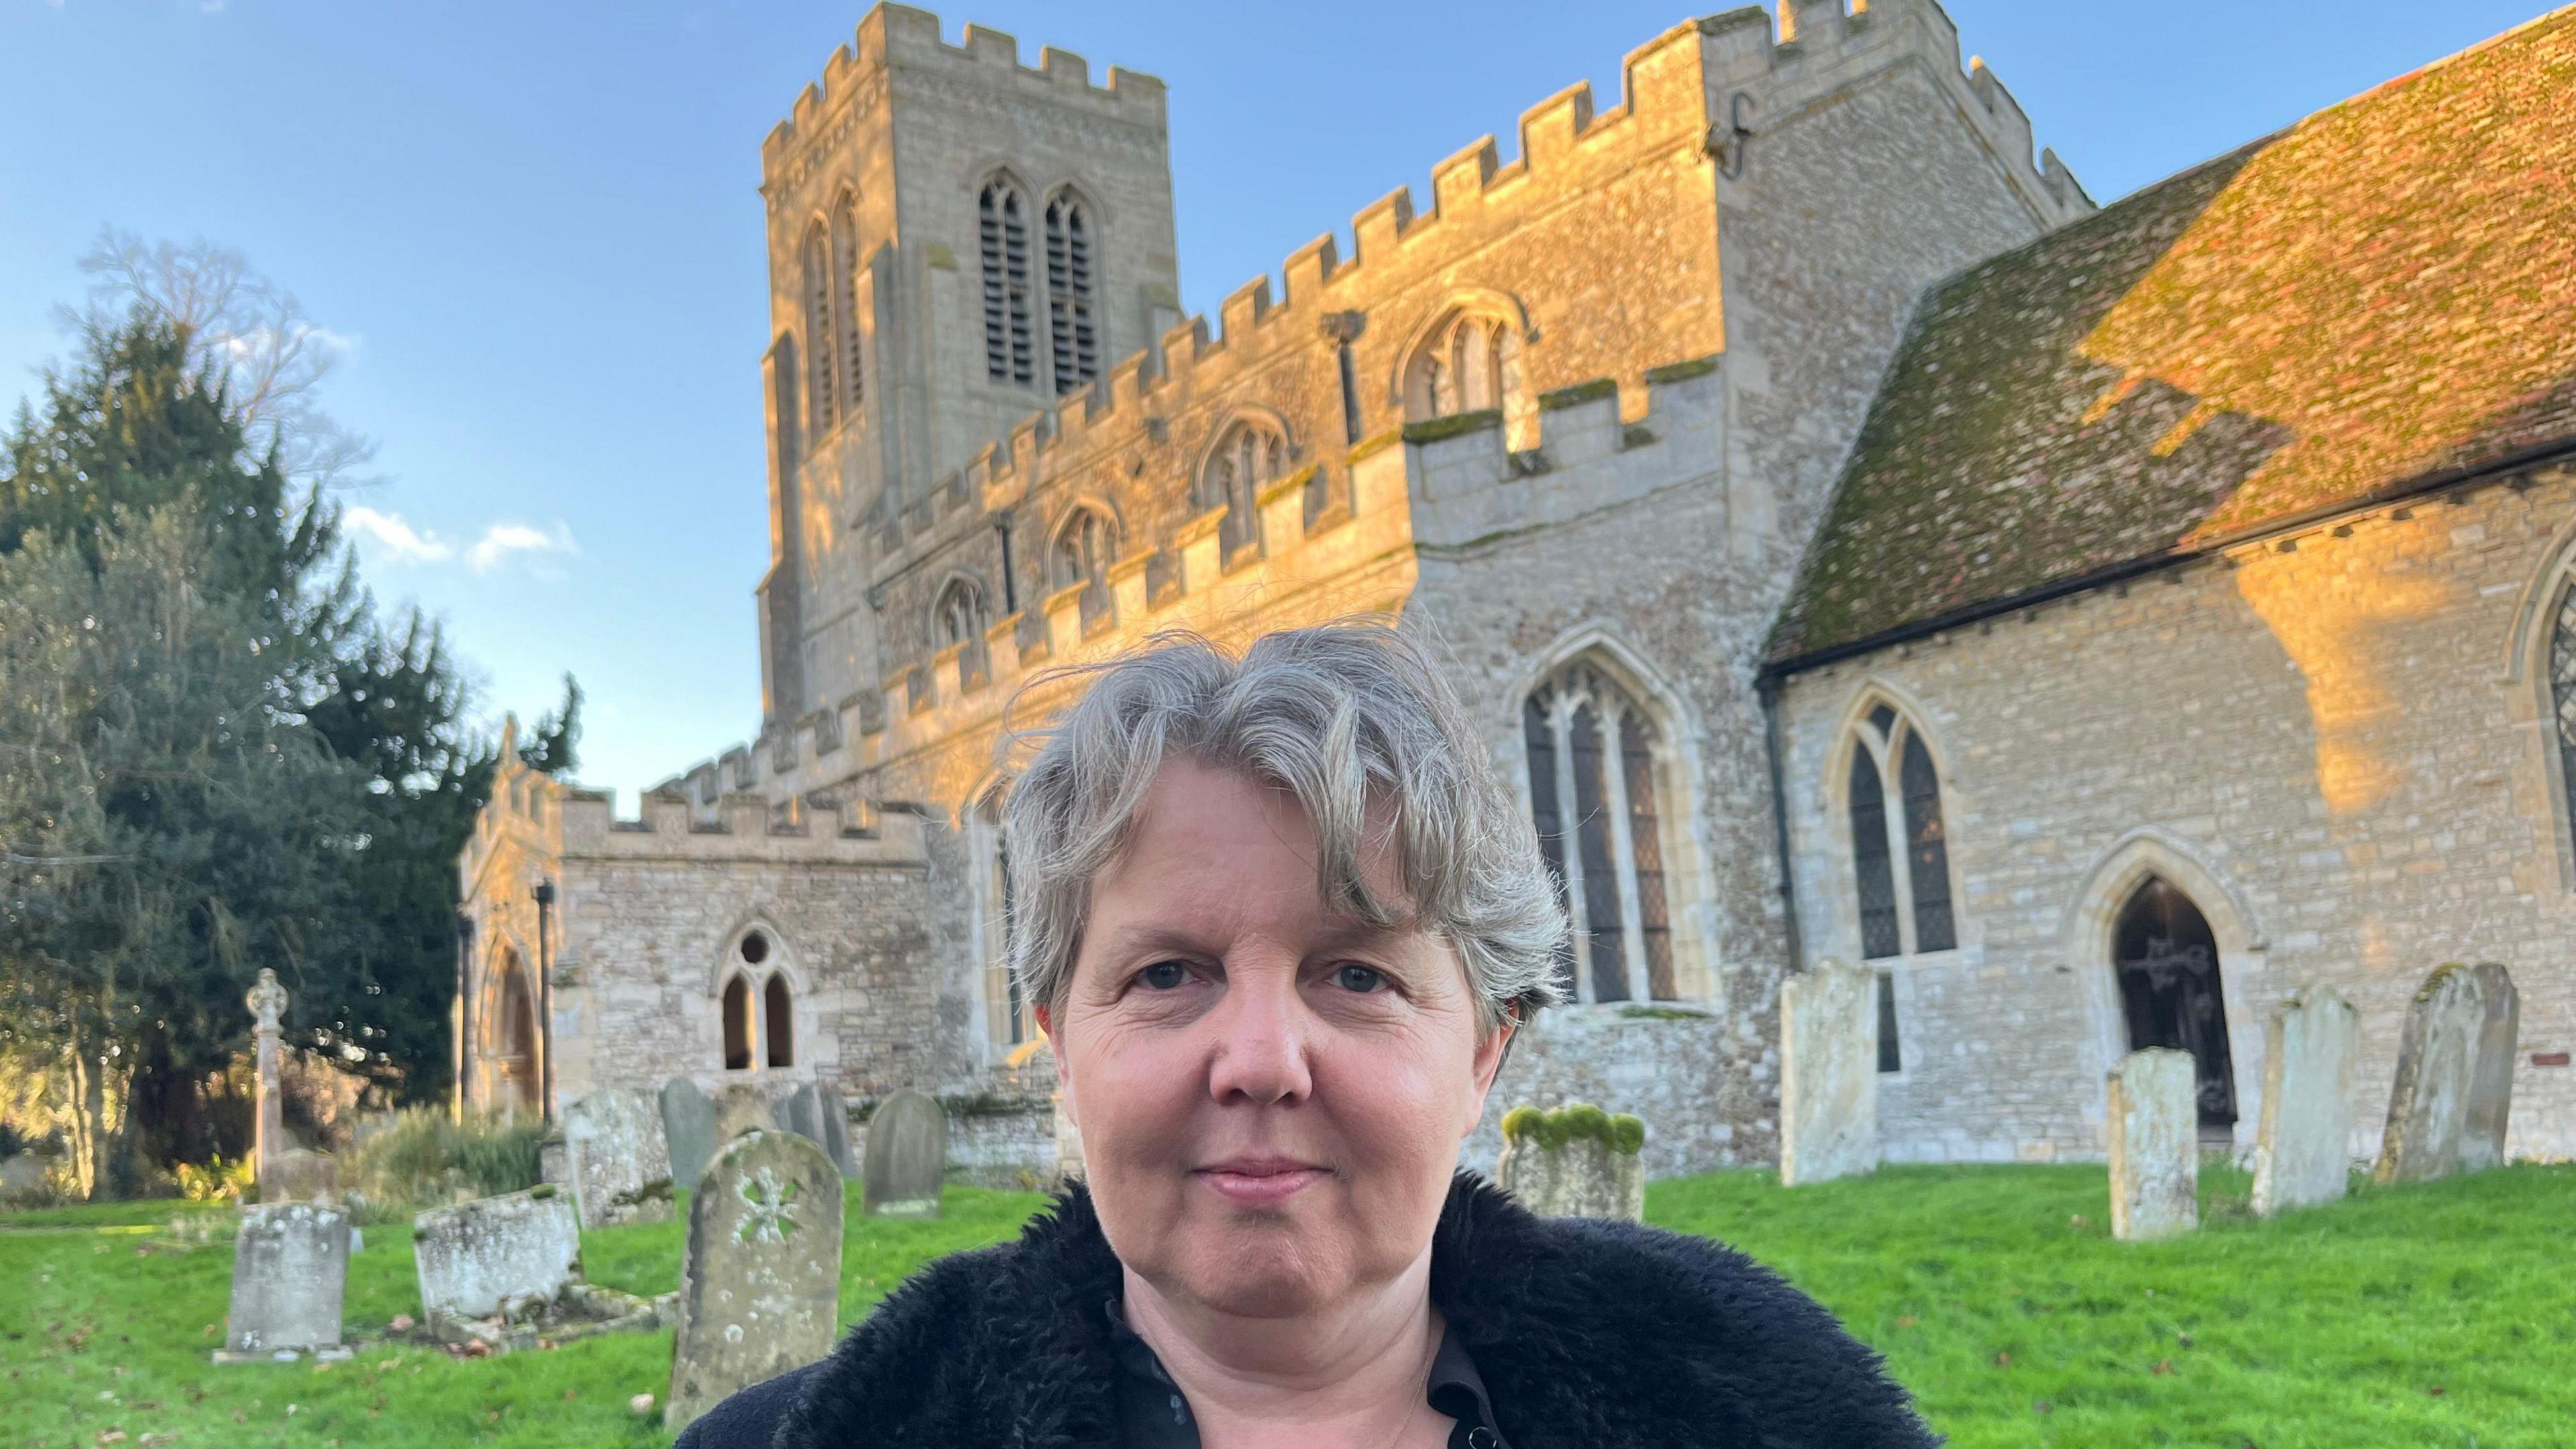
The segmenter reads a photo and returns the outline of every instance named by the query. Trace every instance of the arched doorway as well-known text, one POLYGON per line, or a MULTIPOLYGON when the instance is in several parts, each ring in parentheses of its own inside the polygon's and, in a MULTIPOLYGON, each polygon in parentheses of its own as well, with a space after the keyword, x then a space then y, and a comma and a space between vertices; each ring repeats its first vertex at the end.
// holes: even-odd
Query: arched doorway
POLYGON ((2187 894, 2162 878, 2150 875, 2139 884, 2119 913, 2112 935, 2113 956, 2130 1050, 2158 1047, 2186 1050, 2195 1057, 2200 1127, 2209 1136, 2229 1136, 2238 1116, 2217 943, 2208 922, 2187 894))
POLYGON ((500 1078, 502 1106, 533 1108, 538 1105, 540 1060, 534 993, 523 965, 515 953, 504 954, 499 964, 500 980, 494 1034, 494 1057, 500 1078))

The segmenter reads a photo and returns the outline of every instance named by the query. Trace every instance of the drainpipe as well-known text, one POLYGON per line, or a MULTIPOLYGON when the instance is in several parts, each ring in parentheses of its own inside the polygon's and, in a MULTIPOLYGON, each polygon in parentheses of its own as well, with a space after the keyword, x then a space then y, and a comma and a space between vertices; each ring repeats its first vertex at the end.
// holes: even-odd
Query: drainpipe
POLYGON ((1778 679, 1765 676, 1756 681, 1757 694, 1764 719, 1764 737, 1774 820, 1774 843, 1785 922, 1785 941, 1790 972, 1805 970, 1787 818, 1778 679))
POLYGON ((454 921, 457 948, 456 965, 457 1006, 453 1103, 453 1116, 460 1122, 471 1104, 466 1078, 472 1059, 471 1047, 473 1020, 470 965, 475 927, 472 916, 458 911, 454 921))
POLYGON ((554 1118, 554 1063, 553 1016, 551 1004, 550 913, 556 894, 552 881, 540 881, 531 893, 538 909, 538 929, 540 965, 539 997, 540 1031, 540 1086, 542 1119, 551 1125, 554 1118))

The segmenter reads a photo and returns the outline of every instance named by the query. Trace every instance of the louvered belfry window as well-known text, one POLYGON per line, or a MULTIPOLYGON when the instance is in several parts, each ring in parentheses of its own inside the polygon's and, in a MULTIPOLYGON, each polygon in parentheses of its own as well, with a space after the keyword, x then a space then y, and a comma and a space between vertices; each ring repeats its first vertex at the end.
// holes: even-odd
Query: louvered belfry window
POLYGON ((1847 785, 1847 802, 1862 951, 1870 959, 1955 949, 1957 938, 1938 768, 1922 736, 1889 705, 1874 706, 1853 742, 1847 785))
POLYGON ((819 222, 809 228, 803 249, 807 358, 811 373, 806 391, 812 430, 818 442, 833 427, 838 399, 834 363, 836 352, 833 289, 825 231, 819 222))
POLYGON ((978 207, 988 376, 992 381, 1024 386, 1035 384, 1032 326, 1030 243, 1026 204, 1017 188, 998 178, 985 186, 978 207))
POLYGON ((863 340, 860 328, 857 288, 858 242, 854 200, 845 197, 834 213, 832 232, 832 277, 835 294, 834 314, 837 346, 839 353, 839 393, 843 416, 855 416, 864 400, 864 373, 861 356, 863 340))
POLYGON ((1573 930, 1559 953, 1575 996, 1593 1003, 1678 996, 1670 936, 1660 807, 1662 770, 1656 724, 1630 694, 1588 660, 1568 666, 1539 688, 1524 704, 1524 730, 1533 817, 1543 856, 1562 890, 1573 930))
POLYGON ((1058 193, 1046 207, 1047 282, 1051 353, 1055 392, 1068 394, 1098 377, 1100 346, 1097 322, 1097 279, 1092 226, 1087 208, 1071 193, 1058 193))

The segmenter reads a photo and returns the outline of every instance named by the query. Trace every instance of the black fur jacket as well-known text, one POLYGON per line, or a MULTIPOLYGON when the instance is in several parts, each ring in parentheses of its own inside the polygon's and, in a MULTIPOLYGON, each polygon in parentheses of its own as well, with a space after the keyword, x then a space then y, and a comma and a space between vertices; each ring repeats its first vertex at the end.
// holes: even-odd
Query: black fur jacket
MULTIPOLYGON (((1748 1449, 1918 1449, 1938 1443, 1870 1351, 1849 1337, 1821 1307, 1736 1251, 1709 1241, 1623 1223, 1536 1217, 1477 1177, 1459 1176, 1435 1233, 1431 1294, 1480 1370, 1500 1429, 1515 1449, 1607 1449, 1618 1446, 1744 1446, 1748 1449)), ((927 1267, 847 1335, 828 1359, 729 1398, 690 1427, 677 1449, 1068 1449, 1121 1444, 1105 1303, 1121 1293, 1121 1273, 1086 1195, 1078 1189, 1031 1223, 1017 1242, 948 1257, 927 1267)))

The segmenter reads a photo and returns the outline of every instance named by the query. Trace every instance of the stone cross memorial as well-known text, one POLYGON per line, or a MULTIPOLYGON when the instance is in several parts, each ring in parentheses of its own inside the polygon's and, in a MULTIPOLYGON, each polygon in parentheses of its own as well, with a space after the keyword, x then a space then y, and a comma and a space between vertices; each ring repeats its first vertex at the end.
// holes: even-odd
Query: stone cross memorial
POLYGON ((1872 1172, 1878 1164, 1876 976, 1871 969, 1828 959, 1811 970, 1790 976, 1782 987, 1780 1016, 1782 1075, 1780 1118, 1780 1173, 1786 1187, 1872 1172))
POLYGON ((688 1078, 675 1078, 666 1082, 660 1091, 659 1104, 672 1180, 677 1188, 693 1189, 718 1147, 716 1110, 712 1101, 688 1078))
POLYGON ((579 1275, 579 1222, 573 1204, 561 1190, 545 1186, 426 1211, 415 1216, 414 1247, 421 1305, 434 1333, 445 1320, 487 1319, 529 1302, 556 1300, 579 1275))
POLYGON ((254 1016, 255 1111, 253 1173, 264 1201, 274 1201, 267 1190, 278 1158, 286 1149, 282 1124, 282 1090, 280 1076, 280 1039, 282 1014, 289 1000, 273 969, 262 967, 244 1002, 254 1016))
POLYGON ((565 1111, 563 1119, 567 1177, 575 1194, 583 1229, 618 1224, 668 1221, 671 1217, 673 1176, 658 1106, 637 1089, 605 1089, 582 1098, 565 1111))
POLYGON ((2267 1023, 2263 1098, 2254 1158, 2252 1209, 2259 1216, 2341 1199, 2348 1188, 2351 1126, 2350 1089, 2359 1040, 2357 1011, 2329 986, 2313 986, 2277 1007, 2267 1023))
POLYGON ((806 1137, 824 1148, 845 1178, 859 1176, 860 1166, 853 1153, 846 1103, 836 1088, 819 1082, 806 1082, 777 1105, 779 1127, 806 1137))
POLYGON ((938 1218, 947 1154, 945 1114, 934 1099, 918 1090, 895 1093, 878 1106, 867 1127, 863 1175, 863 1216, 938 1218))
POLYGON ((684 1250, 666 1427, 676 1432, 733 1392, 822 1358, 831 1348, 838 1320, 844 1201, 844 1179, 819 1145, 793 1133, 755 1131, 723 1145, 692 1199, 684 1250))
POLYGON ((2196 1060, 2189 1052, 2152 1047, 2129 1054, 2109 1076, 2109 1150, 2112 1235, 2119 1240, 2141 1241, 2183 1234, 2197 1227, 2198 1105, 2196 1060))
POLYGON ((350 1219, 342 1208, 308 1203, 264 1203, 244 1208, 236 1248, 225 1348, 214 1356, 217 1362, 248 1362, 295 1358, 308 1351, 322 1357, 340 1356, 342 1308, 350 1247, 350 1219))
POLYGON ((2504 965, 2487 963, 2475 966, 2448 964, 2434 971, 2413 998, 2403 1030, 2381 1153, 2373 1173, 2381 1184, 2426 1180, 2498 1166, 2503 1163, 2519 1017, 2518 993, 2504 965))
POLYGON ((1646 1134, 1642 1120, 1625 1114, 1614 1116, 1587 1104, 1576 1103, 1550 1113, 1525 1105, 1506 1114, 1500 1126, 1504 1142, 1496 1167, 1496 1184, 1540 1216, 1642 1220, 1645 1182, 1641 1155, 1646 1134))

